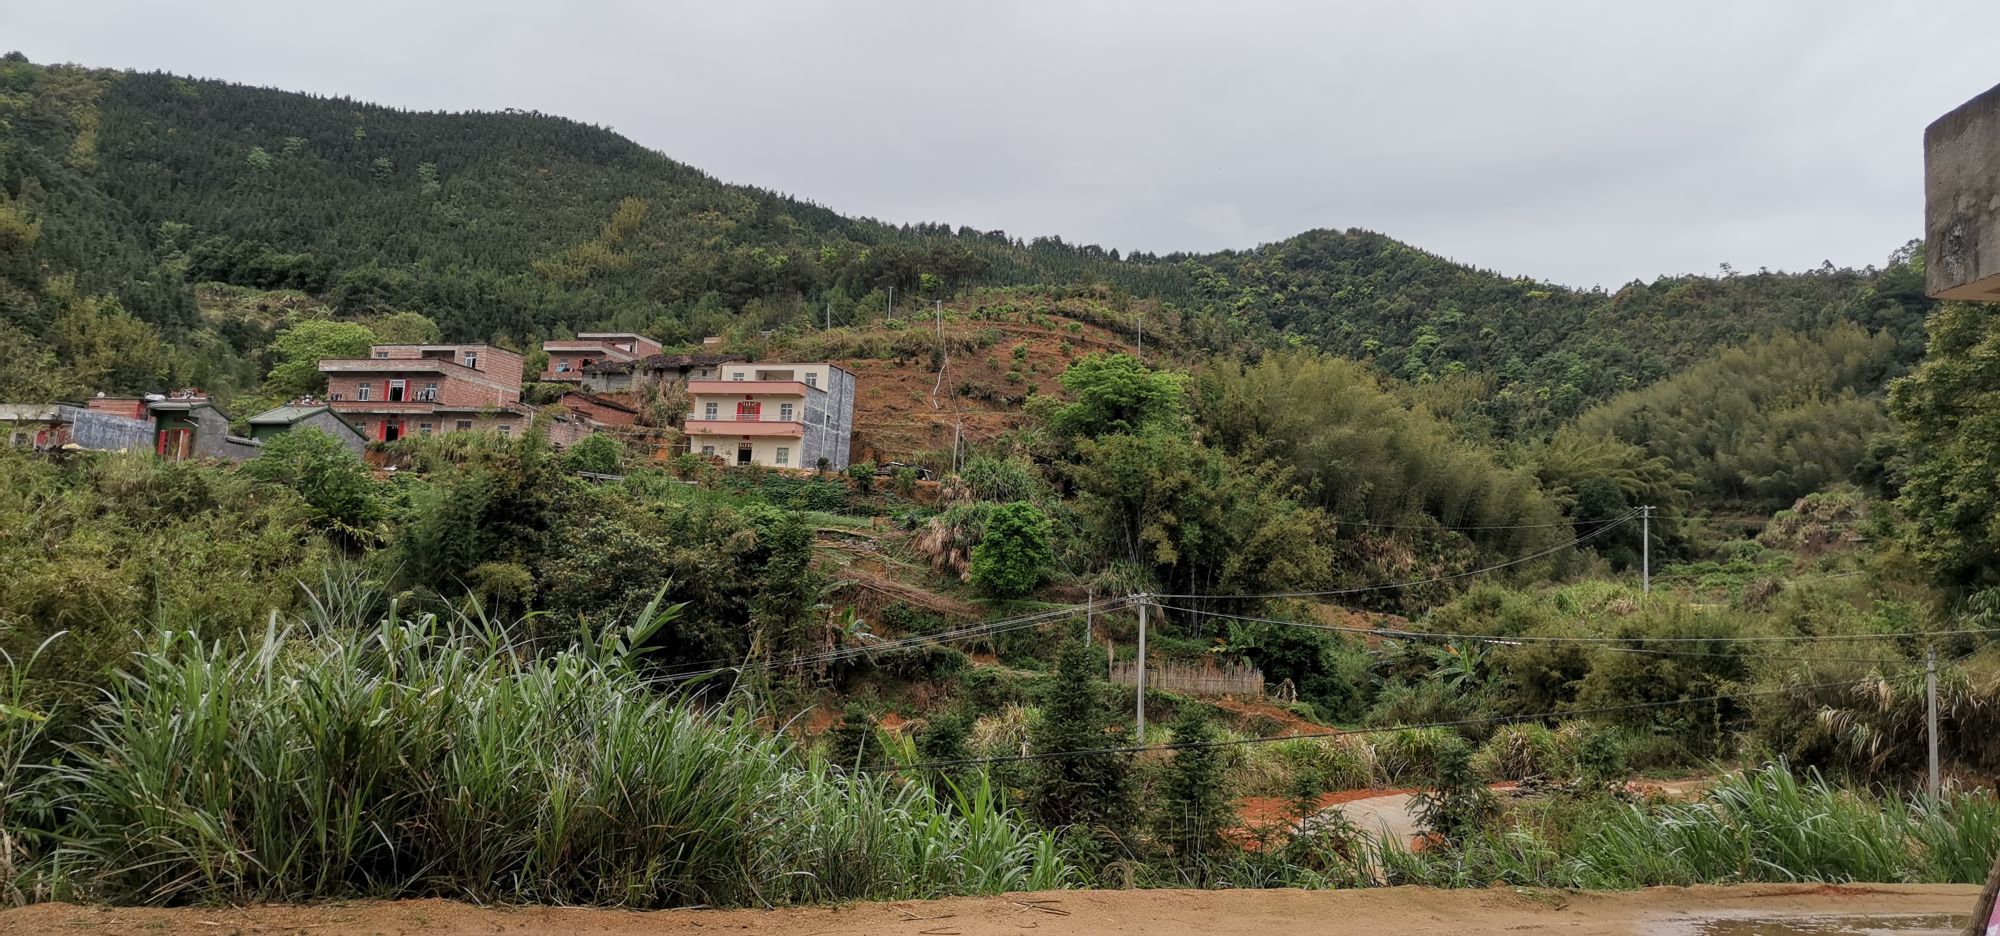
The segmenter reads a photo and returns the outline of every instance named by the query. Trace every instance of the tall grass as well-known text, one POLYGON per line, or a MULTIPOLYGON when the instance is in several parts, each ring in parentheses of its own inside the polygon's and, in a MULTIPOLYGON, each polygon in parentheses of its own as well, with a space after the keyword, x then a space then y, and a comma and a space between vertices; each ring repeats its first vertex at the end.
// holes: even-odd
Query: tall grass
POLYGON ((1854 882, 1971 883, 1982 882, 2000 848, 2000 801, 1991 792, 1949 793, 1935 801, 1878 794, 1831 785, 1816 772, 1795 773, 1781 762, 1726 777, 1700 801, 1689 803, 1554 802, 1544 810, 1519 810, 1511 823, 1469 836, 1455 848, 1415 854, 1383 854, 1384 867, 1391 882, 1480 887, 1490 883, 1593 889, 1746 882, 1854 882))
POLYGON ((401 618, 392 615, 369 629, 272 628, 241 651, 163 633, 142 653, 50 775, 64 821, 41 874, 72 883, 77 896, 112 902, 246 901, 438 895, 490 901, 663 906, 776 904, 847 899, 900 899, 1064 886, 1072 874, 1050 835, 1030 831, 980 782, 940 799, 926 786, 883 777, 852 777, 805 757, 741 710, 705 710, 651 691, 625 660, 636 640, 586 640, 573 650, 536 656, 472 619, 401 618))

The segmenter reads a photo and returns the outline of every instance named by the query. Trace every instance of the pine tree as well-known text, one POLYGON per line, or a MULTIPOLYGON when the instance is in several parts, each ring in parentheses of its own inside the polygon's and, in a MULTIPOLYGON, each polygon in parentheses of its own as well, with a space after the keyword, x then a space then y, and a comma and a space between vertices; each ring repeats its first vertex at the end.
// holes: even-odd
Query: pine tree
POLYGON ((857 771, 881 764, 885 753, 875 734, 876 730, 874 720, 859 702, 849 702, 844 708, 840 719, 831 732, 828 742, 828 761, 842 770, 857 771))
POLYGON ((1103 751, 1129 744, 1129 731, 1121 725, 1115 727, 1098 693, 1097 656, 1088 642, 1074 639, 1061 651, 1054 685, 1048 690, 1039 719, 1031 731, 1031 751, 1045 757, 1038 762, 1029 794, 1030 809, 1043 825, 1051 829, 1079 825, 1120 837, 1131 827, 1133 807, 1130 754, 1103 751))
POLYGON ((1180 745, 1158 789, 1150 827, 1158 843, 1183 867, 1196 867, 1217 853, 1225 845, 1221 833, 1232 824, 1232 813, 1224 788, 1226 769, 1220 749, 1212 745, 1217 736, 1206 707, 1196 704, 1183 705, 1172 725, 1173 744, 1180 745))
POLYGON ((1454 737, 1453 742, 1439 747, 1436 756, 1436 786, 1415 794, 1412 801, 1421 829, 1443 840, 1443 844, 1452 844, 1492 816, 1497 807, 1491 792, 1479 779, 1471 768, 1471 746, 1454 737))

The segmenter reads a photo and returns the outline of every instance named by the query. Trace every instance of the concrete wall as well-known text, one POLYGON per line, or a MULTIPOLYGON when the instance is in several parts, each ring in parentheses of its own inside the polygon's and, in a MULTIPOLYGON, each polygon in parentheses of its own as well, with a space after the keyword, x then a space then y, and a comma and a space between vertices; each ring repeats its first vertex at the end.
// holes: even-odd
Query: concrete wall
MULTIPOLYGON (((367 440, 354 431, 336 415, 329 411, 323 410, 280 430, 284 432, 299 431, 318 431, 327 434, 358 455, 365 451, 367 440)), ((262 438, 264 433, 253 433, 262 438)), ((256 428, 278 428, 276 427, 252 427, 256 428)))
POLYGON ((1994 87, 1932 123, 1925 131, 1926 249, 1926 290, 1932 297, 2000 302, 2000 86, 1994 87))
POLYGON ((247 438, 237 438, 230 433, 230 418, 212 406, 204 406, 175 416, 185 416, 194 422, 194 454, 200 458, 227 458, 233 462, 241 462, 246 458, 255 458, 261 447, 247 438))
POLYGON ((137 419, 102 410, 81 407, 63 406, 63 414, 71 423, 71 441, 85 449, 106 450, 152 449, 154 441, 154 423, 149 419, 137 419))

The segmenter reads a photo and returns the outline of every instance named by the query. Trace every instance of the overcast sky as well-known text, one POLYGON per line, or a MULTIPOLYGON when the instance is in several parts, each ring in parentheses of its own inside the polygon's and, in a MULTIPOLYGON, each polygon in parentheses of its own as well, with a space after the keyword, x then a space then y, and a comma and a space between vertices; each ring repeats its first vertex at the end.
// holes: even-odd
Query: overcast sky
POLYGON ((1156 252, 1247 247, 1317 227, 1374 229, 1467 263, 1577 285, 1615 285, 1664 273, 1876 263, 1921 229, 1921 128, 2000 79, 2000 1, 1902 3, 1817 0, 1590 2, 1045 2, 607 2, 603 0, 347 0, 306 4, 272 0, 0 0, 0 44, 37 60, 184 73, 423 109, 536 109, 605 125, 726 180, 780 190, 850 213, 896 222, 937 221, 1156 252))

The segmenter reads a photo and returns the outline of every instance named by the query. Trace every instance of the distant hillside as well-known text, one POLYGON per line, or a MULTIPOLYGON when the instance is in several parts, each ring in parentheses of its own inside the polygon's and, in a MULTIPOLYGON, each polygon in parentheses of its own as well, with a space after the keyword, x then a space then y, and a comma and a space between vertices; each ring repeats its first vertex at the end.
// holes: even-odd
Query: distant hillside
MULTIPOLYGON (((258 353, 256 329, 230 331, 196 308, 192 288, 203 281, 306 292, 347 316, 407 310, 435 318, 447 337, 527 344, 575 330, 604 326, 645 330, 673 343, 707 334, 869 323, 889 308, 952 298, 971 286, 1098 286, 1158 302, 1194 351, 1249 355, 1291 339, 1375 363, 1413 382, 1472 377, 1479 416, 1497 431, 1551 425, 1613 395, 1671 374, 1718 347, 1775 331, 1850 321, 1889 331, 1914 358, 1926 308, 1909 262, 1875 270, 1666 279, 1604 295, 1466 267, 1371 232, 1318 230, 1248 251, 1152 257, 940 225, 891 226, 712 177, 604 129, 537 113, 412 113, 358 102, 165 75, 37 65, 13 55, 0 64, 0 310, 6 324, 59 359, 109 352, 82 334, 138 334, 100 303, 89 329, 57 322, 87 296, 107 295, 164 339, 166 353, 94 367, 108 383, 227 382, 255 379, 239 362, 258 353)), ((34 383, 0 373, 0 388, 34 383)))

